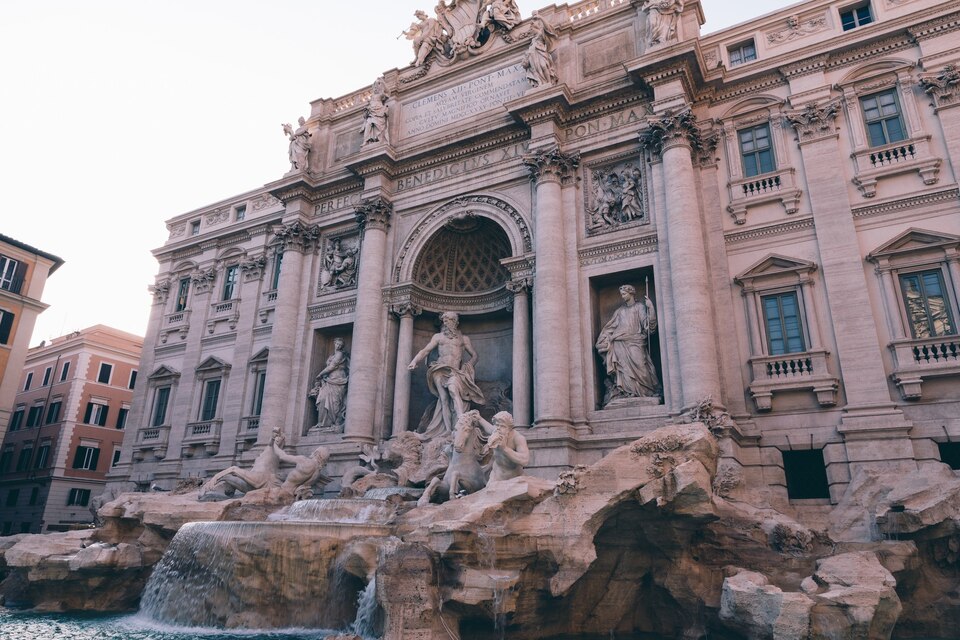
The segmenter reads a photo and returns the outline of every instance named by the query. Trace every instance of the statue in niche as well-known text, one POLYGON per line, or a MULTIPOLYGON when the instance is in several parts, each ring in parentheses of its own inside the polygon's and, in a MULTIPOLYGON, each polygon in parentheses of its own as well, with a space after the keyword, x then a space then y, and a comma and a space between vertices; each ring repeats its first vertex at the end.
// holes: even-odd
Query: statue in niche
POLYGON ((309 153, 311 146, 310 138, 312 134, 307 130, 305 118, 301 117, 298 120, 298 127, 295 131, 289 123, 282 125, 284 132, 289 139, 288 155, 291 166, 290 172, 307 172, 309 169, 309 153))
POLYGON ((442 26, 439 20, 429 17, 427 13, 421 10, 416 10, 415 15, 419 22, 413 22, 407 30, 400 33, 412 42, 415 58, 412 64, 418 67, 423 65, 428 55, 435 50, 443 52, 445 37, 442 26))
POLYGON ((481 5, 481 17, 479 27, 480 30, 487 28, 492 24, 500 27, 508 31, 512 29, 522 21, 521 14, 515 0, 484 0, 481 5))
POLYGON ((349 375, 349 354, 344 351, 344 340, 338 337, 334 341, 334 353, 327 359, 325 368, 318 373, 315 380, 315 384, 308 396, 314 398, 318 416, 318 421, 314 428, 328 431, 343 432, 345 422, 346 406, 345 401, 349 375))
POLYGON ((522 64, 526 72, 526 78, 534 88, 552 85, 558 80, 552 55, 549 50, 550 42, 557 34, 540 16, 534 15, 531 22, 532 36, 530 44, 522 60, 522 64))
POLYGON ((607 376, 604 407, 616 400, 626 398, 659 398, 661 386, 650 353, 650 338, 657 328, 656 309, 647 295, 642 302, 636 301, 636 289, 630 285, 623 285, 619 289, 623 302, 602 329, 596 342, 596 349, 603 358, 607 376))
POLYGON ((356 285, 357 269, 356 255, 359 248, 344 248, 341 238, 337 238, 328 243, 324 256, 320 277, 320 289, 341 289, 356 285))
POLYGON ((407 368, 412 371, 416 369, 420 361, 424 360, 434 348, 438 350, 439 358, 430 364, 427 371, 427 379, 430 392, 439 399, 432 419, 426 431, 428 437, 442 432, 451 433, 458 417, 466 411, 469 403, 483 404, 484 400, 482 392, 475 382, 475 365, 478 358, 469 338, 461 333, 458 326, 460 317, 455 312, 446 312, 440 315, 441 331, 433 336, 429 343, 413 358, 407 368), (464 355, 470 356, 465 362, 464 355))
POLYGON ((375 81, 372 89, 372 93, 365 111, 365 118, 362 145, 384 142, 389 144, 387 125, 388 108, 387 104, 386 85, 382 76, 375 81))
POLYGON ((638 168, 628 165, 623 171, 594 171, 592 175, 594 201, 588 208, 590 215, 589 230, 597 230, 607 227, 613 227, 634 221, 646 221, 643 204, 642 174, 638 168))
POLYGON ((660 45, 675 39, 677 35, 677 26, 679 18, 683 10, 683 0, 645 0, 640 8, 647 14, 647 42, 649 46, 660 45))

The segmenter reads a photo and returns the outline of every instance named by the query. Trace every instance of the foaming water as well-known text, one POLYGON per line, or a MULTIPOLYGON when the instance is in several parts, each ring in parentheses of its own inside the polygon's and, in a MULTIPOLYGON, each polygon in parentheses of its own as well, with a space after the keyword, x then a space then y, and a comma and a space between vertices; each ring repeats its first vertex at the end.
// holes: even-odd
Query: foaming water
POLYGON ((270 516, 269 521, 313 522, 318 523, 351 524, 385 524, 394 516, 396 508, 382 500, 353 498, 351 499, 320 499, 299 501, 270 516))
POLYGON ((297 628, 270 630, 223 630, 204 628, 187 628, 162 625, 138 615, 112 616, 36 614, 10 611, 0 607, 0 639, 5 640, 192 640, 203 638, 214 640, 320 640, 336 632, 325 629, 303 629, 297 628))

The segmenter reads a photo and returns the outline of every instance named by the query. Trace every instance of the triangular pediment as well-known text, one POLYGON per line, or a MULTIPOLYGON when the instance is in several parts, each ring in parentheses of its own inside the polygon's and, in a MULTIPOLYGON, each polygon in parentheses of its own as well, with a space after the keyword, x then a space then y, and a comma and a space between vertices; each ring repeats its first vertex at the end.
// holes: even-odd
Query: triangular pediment
POLYGON ((221 371, 230 369, 231 365, 220 359, 214 356, 211 356, 204 360, 195 370, 198 373, 212 371, 221 371))
POLYGON ((265 347, 256 353, 249 361, 250 364, 259 364, 268 362, 269 354, 269 348, 265 347))
POLYGON ((151 380, 164 379, 181 376, 180 372, 166 365, 161 365, 147 378, 151 380))
POLYGON ((960 245, 960 236, 945 233, 913 228, 910 228, 874 250, 868 256, 869 260, 936 249, 944 249, 960 245))
POLYGON ((802 273, 817 270, 817 265, 809 261, 785 256, 778 254, 770 254, 734 278, 738 282, 753 280, 758 278, 771 277, 789 273, 802 273))

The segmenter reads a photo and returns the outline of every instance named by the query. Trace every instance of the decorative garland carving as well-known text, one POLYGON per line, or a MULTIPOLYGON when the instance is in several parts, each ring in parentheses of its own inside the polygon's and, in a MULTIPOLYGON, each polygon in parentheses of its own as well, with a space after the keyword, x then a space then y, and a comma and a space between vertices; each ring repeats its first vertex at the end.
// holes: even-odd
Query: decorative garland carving
POLYGON ((281 201, 268 193, 264 193, 257 197, 251 201, 251 208, 254 213, 281 205, 281 201))
POLYGON ((828 27, 825 12, 821 14, 801 20, 798 15, 789 16, 786 21, 786 28, 766 33, 767 43, 773 47, 800 39, 827 29, 828 27))

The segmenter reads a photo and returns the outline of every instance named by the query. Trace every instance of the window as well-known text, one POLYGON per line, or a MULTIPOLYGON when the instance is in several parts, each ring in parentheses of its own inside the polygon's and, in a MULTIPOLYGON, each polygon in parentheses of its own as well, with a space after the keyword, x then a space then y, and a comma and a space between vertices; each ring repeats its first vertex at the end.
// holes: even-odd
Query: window
POLYGON ((937 442, 941 461, 950 466, 951 469, 956 470, 960 470, 960 442, 944 442, 942 443, 938 443, 937 442))
POLYGON ((920 272, 900 275, 900 283, 909 324, 914 338, 920 339, 956 334, 956 329, 950 311, 950 306, 943 280, 942 272, 938 269, 934 269, 920 272))
POLYGON ((175 308, 175 312, 180 312, 187 309, 188 296, 189 294, 190 278, 182 278, 179 282, 175 308))
POLYGON ((136 384, 137 376, 137 370, 131 370, 130 377, 128 383, 128 389, 134 389, 136 384))
POLYGON ((103 384, 109 384, 111 379, 113 366, 107 363, 101 363, 100 366, 97 381, 103 384))
POLYGON ((79 469, 83 470, 96 471, 99 458, 99 448, 87 446, 78 446, 75 455, 72 466, 73 469, 79 469))
POLYGON ((12 415, 8 430, 12 432, 16 431, 20 429, 22 425, 25 410, 21 407, 16 409, 12 415))
POLYGON ((14 315, 8 311, 0 310, 0 344, 8 344, 13 323, 14 315))
POLYGON ((113 455, 111 467, 115 467, 119 464, 121 455, 121 449, 115 449, 113 455))
POLYGON ((30 407, 27 417, 26 426, 28 429, 40 425, 43 412, 43 405, 35 405, 30 407))
POLYGON ((776 170, 771 141, 769 124, 762 125, 738 131, 738 135, 745 176, 750 177, 776 170))
POLYGON ((66 381, 69 373, 70 367, 70 362, 68 361, 63 363, 62 370, 61 368, 60 382, 66 381))
POLYGON ((45 443, 40 446, 34 462, 34 470, 46 469, 48 462, 49 454, 51 446, 49 443, 45 443))
POLYGON ((47 367, 44 372, 43 381, 41 386, 47 386, 50 384, 50 380, 52 372, 52 367, 47 367))
POLYGON ((3 450, 2 454, 0 454, 0 474, 4 474, 8 472, 12 463, 14 452, 13 447, 8 448, 3 450))
POLYGON ((39 496, 39 487, 32 487, 31 492, 28 504, 30 506, 34 506, 37 504, 39 496))
POLYGON ((5 504, 5 506, 10 507, 15 507, 19 500, 19 489, 10 489, 7 494, 5 504))
POLYGON ((72 488, 69 493, 67 502, 67 506, 80 506, 84 507, 88 506, 90 498, 90 489, 84 489, 72 488))
POLYGON ((783 461, 789 499, 830 499, 829 487, 822 449, 810 449, 812 450, 789 451, 782 451, 783 461))
POLYGON ((125 428, 125 425, 129 411, 129 408, 125 407, 121 407, 119 410, 117 419, 116 424, 116 429, 121 430, 125 428))
POLYGON ((271 283, 271 289, 276 290, 278 289, 283 257, 283 253, 281 251, 277 251, 274 258, 273 271, 273 275, 271 283))
POLYGON ((730 65, 732 67, 756 60, 757 56, 754 41, 750 41, 728 49, 730 65))
POLYGON ((238 265, 232 265, 226 268, 225 272, 223 292, 222 300, 226 301, 234 298, 238 273, 239 269, 238 265))
POLYGON ((200 420, 205 421, 212 420, 216 417, 218 400, 221 382, 220 379, 207 380, 204 386, 203 402, 200 415, 200 420))
POLYGON ((907 137, 895 89, 891 89, 886 91, 861 98, 861 103, 867 128, 870 146, 879 146, 903 140, 907 137))
POLYGON ((5 256, 0 256, 0 289, 11 291, 15 293, 20 293, 23 278, 22 273, 18 275, 19 262, 5 256))
POLYGON ((253 398, 253 405, 251 411, 251 416, 257 416, 261 415, 263 398, 265 386, 266 371, 258 371, 256 374, 253 398))
POLYGON ((246 212, 246 205, 238 205, 235 209, 235 220, 240 221, 244 220, 246 212))
POLYGON ((46 417, 45 424, 52 424, 58 422, 59 420, 62 403, 58 400, 59 401, 53 401, 49 406, 46 417))
POLYGON ((152 415, 153 417, 150 424, 154 427, 163 426, 165 422, 171 387, 161 387, 156 390, 152 415))
POLYGON ((26 373, 27 374, 23 390, 27 392, 30 388, 32 384, 33 376, 33 372, 26 373))
POLYGON ((106 426, 106 423, 109 410, 109 406, 93 401, 88 402, 84 418, 84 423, 92 425, 102 426, 106 426))
POLYGON ((25 446, 20 452, 18 457, 16 471, 19 472, 27 471, 29 468, 32 455, 32 446, 25 446))
POLYGON ((791 353, 803 352, 805 348, 800 317, 800 312, 796 291, 779 294, 762 296, 761 301, 767 336, 768 347, 770 355, 781 355, 791 353))
POLYGON ((190 223, 190 230, 191 236, 199 235, 200 231, 201 222, 199 220, 195 220, 190 223))
POLYGON ((869 3, 865 3, 840 10, 840 17, 843 30, 847 31, 872 23, 873 19, 869 3))

